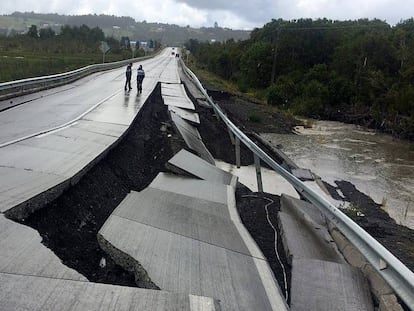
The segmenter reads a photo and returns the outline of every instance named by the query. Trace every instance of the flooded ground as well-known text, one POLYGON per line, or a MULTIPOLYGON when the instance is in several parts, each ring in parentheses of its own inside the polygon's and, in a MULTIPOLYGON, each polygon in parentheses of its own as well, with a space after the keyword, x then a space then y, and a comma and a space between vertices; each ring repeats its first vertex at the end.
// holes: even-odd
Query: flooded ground
POLYGON ((295 163, 301 167, 310 169, 325 181, 333 185, 335 180, 345 180, 351 182, 361 191, 368 195, 383 207, 399 224, 414 228, 414 144, 409 142, 396 139, 388 135, 380 134, 354 125, 325 121, 309 121, 310 127, 303 127, 297 128, 299 135, 269 134, 260 134, 275 146, 279 146, 295 163))

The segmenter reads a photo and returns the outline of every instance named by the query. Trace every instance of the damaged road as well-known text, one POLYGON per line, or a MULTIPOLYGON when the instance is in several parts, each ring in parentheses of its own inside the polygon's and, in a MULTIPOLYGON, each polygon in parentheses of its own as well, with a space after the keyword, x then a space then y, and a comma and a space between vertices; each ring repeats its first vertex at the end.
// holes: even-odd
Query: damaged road
POLYGON ((35 229, 42 235, 42 243, 52 250, 62 261, 65 265, 76 270, 93 282, 148 288, 153 288, 153 284, 147 284, 143 281, 134 279, 134 275, 113 262, 99 247, 96 235, 103 224, 112 212, 131 190, 139 191, 145 188, 159 172, 165 170, 164 165, 173 155, 173 148, 180 148, 182 141, 164 125, 169 123, 166 106, 162 103, 159 84, 146 103, 139 112, 128 133, 120 143, 113 149, 75 185, 71 187, 58 198, 24 219, 14 219, 35 229))
MULTIPOLYGON (((25 219, 15 219, 39 231, 46 246, 53 250, 63 263, 81 273, 93 282, 148 288, 158 288, 144 276, 140 279, 116 264, 100 247, 97 240, 97 233, 112 212, 131 190, 140 191, 146 187, 159 172, 166 171, 165 164, 177 151, 185 147, 184 141, 173 131, 168 115, 167 108, 162 102, 159 84, 134 121, 129 132, 119 144, 112 150, 75 185, 63 193, 60 197, 25 219)), ((260 193, 253 193, 241 184, 236 191, 237 208, 244 224, 268 260, 281 288, 284 292, 289 290, 289 285, 285 285, 283 272, 274 249, 275 235, 265 212, 266 198, 271 198, 274 202, 269 208, 269 220, 275 225, 280 204, 278 196, 260 193)), ((201 122, 199 130, 205 144, 215 158, 234 164, 235 154, 225 127, 212 114, 210 109, 198 106, 196 111, 200 114, 201 122)), ((244 111, 244 103, 226 98, 225 109, 239 127, 251 113, 244 111)), ((279 122, 279 126, 271 129, 285 132, 296 124, 290 120, 273 117, 266 122, 279 122)), ((241 165, 249 165, 253 163, 253 157, 250 151, 241 147, 241 165)), ((290 271, 279 238, 277 247, 289 281, 290 271)), ((357 200, 358 192, 341 190, 351 200, 357 200)), ((247 131, 255 132, 255 122, 250 120, 247 131)), ((270 128, 261 122, 257 131, 270 128)), ((271 150, 262 146, 270 155, 271 150)), ((272 155, 274 159, 278 160, 277 155, 272 155)))

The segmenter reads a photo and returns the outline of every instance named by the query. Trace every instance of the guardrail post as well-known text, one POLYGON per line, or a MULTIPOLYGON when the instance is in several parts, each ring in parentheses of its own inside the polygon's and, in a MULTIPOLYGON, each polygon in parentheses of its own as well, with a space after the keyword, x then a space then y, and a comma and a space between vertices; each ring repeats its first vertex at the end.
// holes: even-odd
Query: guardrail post
POLYGON ((235 139, 235 146, 236 160, 236 164, 237 168, 240 168, 240 140, 237 136, 235 139))
POLYGON ((260 155, 260 159, 288 181, 299 193, 311 203, 315 205, 338 229, 363 255, 368 262, 374 267, 376 272, 393 288, 398 296, 407 304, 408 308, 414 309, 414 273, 409 269, 383 246, 365 231, 328 201, 291 174, 269 156, 253 142, 227 118, 224 115, 209 98, 206 91, 193 73, 187 67, 187 69, 202 92, 204 94, 215 111, 236 136, 236 163, 240 168, 240 138, 246 147, 256 154, 260 155))
MULTIPOLYGON (((219 114, 214 106, 213 105, 213 110, 217 120, 220 121, 220 117, 219 114)), ((210 97, 211 102, 212 100, 212 98, 210 97)))
POLYGON ((232 145, 235 145, 235 139, 233 134, 230 129, 231 128, 227 128, 228 130, 228 131, 232 145))
POLYGON ((254 152, 254 159, 256 174, 258 190, 258 192, 263 192, 263 188, 261 172, 260 159, 254 152))

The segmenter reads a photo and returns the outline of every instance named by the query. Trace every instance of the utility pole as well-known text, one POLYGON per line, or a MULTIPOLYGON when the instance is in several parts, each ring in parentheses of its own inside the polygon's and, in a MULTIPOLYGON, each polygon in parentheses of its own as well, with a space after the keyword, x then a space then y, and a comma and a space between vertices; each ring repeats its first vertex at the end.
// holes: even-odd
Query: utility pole
POLYGON ((279 37, 279 28, 277 28, 275 36, 274 49, 274 58, 273 60, 271 78, 270 85, 272 85, 275 83, 276 71, 277 54, 279 37))

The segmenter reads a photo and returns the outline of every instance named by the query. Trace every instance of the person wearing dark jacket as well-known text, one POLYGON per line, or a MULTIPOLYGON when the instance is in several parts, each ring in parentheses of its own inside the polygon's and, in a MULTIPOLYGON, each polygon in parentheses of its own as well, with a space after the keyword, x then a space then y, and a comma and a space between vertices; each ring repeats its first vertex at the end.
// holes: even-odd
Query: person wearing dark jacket
POLYGON ((142 65, 140 65, 137 71, 137 85, 138 93, 142 93, 142 83, 145 77, 145 72, 142 67, 142 65))
POLYGON ((126 70, 126 80, 124 90, 126 91, 127 89, 127 85, 130 91, 132 89, 131 85, 132 69, 132 63, 129 63, 126 70))

